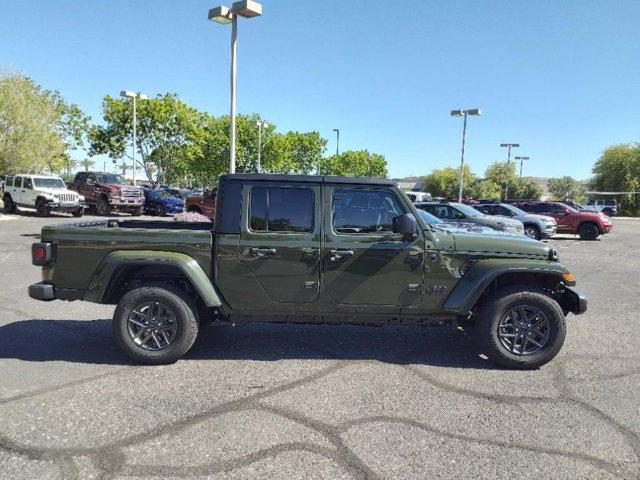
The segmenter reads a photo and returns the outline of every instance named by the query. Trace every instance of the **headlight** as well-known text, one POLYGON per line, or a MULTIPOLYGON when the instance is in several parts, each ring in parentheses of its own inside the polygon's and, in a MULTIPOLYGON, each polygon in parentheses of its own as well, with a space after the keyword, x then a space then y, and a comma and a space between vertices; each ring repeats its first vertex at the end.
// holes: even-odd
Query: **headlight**
POLYGON ((500 229, 506 229, 507 225, 506 223, 502 222, 497 222, 496 226, 497 225, 500 229))

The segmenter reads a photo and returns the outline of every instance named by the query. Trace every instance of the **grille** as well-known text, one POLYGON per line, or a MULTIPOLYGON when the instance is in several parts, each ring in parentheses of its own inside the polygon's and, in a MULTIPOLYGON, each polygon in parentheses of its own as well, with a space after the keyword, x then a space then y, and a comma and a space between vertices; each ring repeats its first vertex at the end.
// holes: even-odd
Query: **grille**
POLYGON ((139 191, 137 190, 122 190, 121 195, 124 197, 139 197, 140 195, 139 191))
POLYGON ((76 198, 74 194, 60 194, 58 199, 59 199, 60 202, 75 202, 76 200, 76 198))

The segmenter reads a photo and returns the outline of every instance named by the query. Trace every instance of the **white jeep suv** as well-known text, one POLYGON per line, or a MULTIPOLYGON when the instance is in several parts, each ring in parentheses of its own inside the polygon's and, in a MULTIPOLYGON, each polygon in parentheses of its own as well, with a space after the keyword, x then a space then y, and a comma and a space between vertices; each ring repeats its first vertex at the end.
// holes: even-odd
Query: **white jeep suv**
POLYGON ((8 175, 5 180, 3 200, 5 213, 15 213, 18 207, 35 208, 39 216, 48 216, 52 210, 72 213, 76 217, 82 216, 84 212, 84 198, 76 192, 67 189, 63 180, 60 177, 24 174, 8 175))

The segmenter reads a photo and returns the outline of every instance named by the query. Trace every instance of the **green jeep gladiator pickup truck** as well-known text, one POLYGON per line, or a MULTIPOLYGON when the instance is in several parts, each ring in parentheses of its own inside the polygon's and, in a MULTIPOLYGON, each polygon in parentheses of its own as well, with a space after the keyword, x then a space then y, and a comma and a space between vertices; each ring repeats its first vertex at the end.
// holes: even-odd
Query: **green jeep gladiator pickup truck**
POLYGON ((116 305, 113 321, 115 338, 126 353, 138 362, 156 364, 175 362, 193 346, 201 321, 242 323, 252 321, 279 322, 388 324, 448 324, 458 327, 472 327, 482 352, 495 362, 507 367, 536 368, 556 356, 566 336, 565 315, 585 312, 588 300, 575 287, 573 275, 559 263, 553 247, 525 237, 449 231, 427 223, 408 199, 391 181, 381 179, 294 175, 239 174, 220 177, 215 223, 188 223, 116 219, 43 227, 40 242, 32 246, 32 263, 42 267, 43 281, 29 287, 29 296, 41 300, 77 300, 116 305))

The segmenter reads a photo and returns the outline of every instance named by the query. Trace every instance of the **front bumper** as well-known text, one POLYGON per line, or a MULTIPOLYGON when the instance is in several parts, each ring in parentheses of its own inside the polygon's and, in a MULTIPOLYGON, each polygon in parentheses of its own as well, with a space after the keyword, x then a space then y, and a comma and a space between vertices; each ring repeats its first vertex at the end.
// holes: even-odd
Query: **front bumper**
POLYGON ((575 287, 570 287, 566 286, 560 302, 563 310, 572 312, 577 315, 587 312, 588 302, 586 295, 579 289, 575 287))
POLYGON ((541 234, 543 238, 548 238, 555 235, 557 230, 557 225, 553 224, 547 224, 549 225, 545 225, 544 229, 541 230, 541 234))
POLYGON ((110 204, 112 208, 119 211, 126 210, 133 210, 144 206, 144 198, 125 198, 110 198, 110 204))

